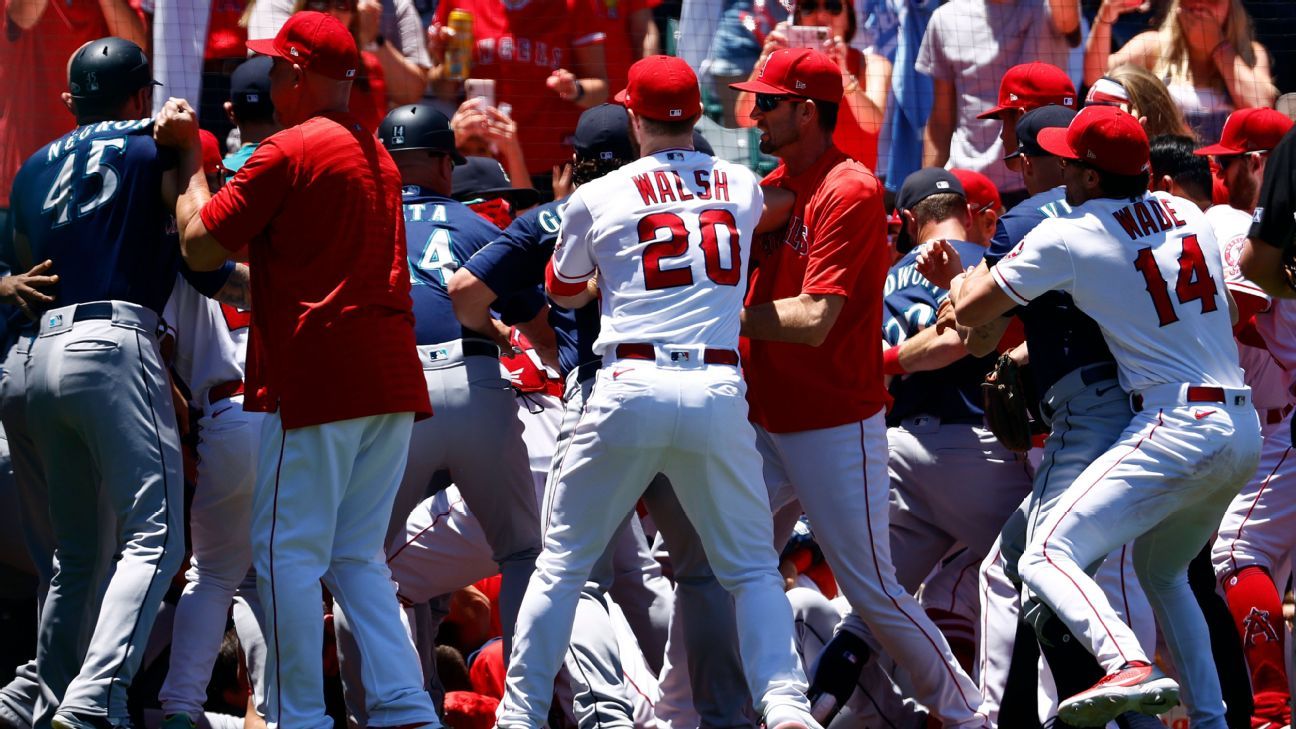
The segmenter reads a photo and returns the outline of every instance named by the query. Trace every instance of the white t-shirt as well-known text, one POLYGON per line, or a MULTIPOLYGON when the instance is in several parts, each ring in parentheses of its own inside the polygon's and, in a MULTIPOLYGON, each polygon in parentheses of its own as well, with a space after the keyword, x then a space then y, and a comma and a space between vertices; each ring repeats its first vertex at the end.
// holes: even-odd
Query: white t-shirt
POLYGON ((1002 161, 1004 150, 999 136, 1001 124, 997 119, 979 120, 975 117, 997 105, 1000 81, 1011 67, 1033 61, 1048 63, 1067 70, 1070 50, 1066 38, 1052 29, 1048 0, 1010 0, 1006 3, 987 0, 952 0, 935 10, 922 41, 915 64, 916 70, 935 79, 953 83, 956 88, 956 118, 947 167, 968 169, 984 173, 1003 191, 1022 190, 1024 184, 1019 174, 1009 170, 1002 161))
POLYGON ((207 393, 210 388, 230 381, 243 379, 247 344, 247 314, 231 310, 228 317, 223 305, 197 292, 181 275, 177 275, 176 284, 162 314, 169 330, 176 342, 174 369, 178 376, 187 384, 192 397, 191 404, 200 408, 207 404, 207 393))
POLYGON ((1043 221, 991 271, 1002 290, 1021 305, 1050 290, 1069 292, 1081 310, 1096 321, 1117 361, 1121 386, 1132 393, 1160 384, 1208 384, 1235 388, 1244 385, 1226 297, 1222 260, 1212 229, 1204 214, 1191 202, 1158 191, 1133 200, 1101 198, 1085 202, 1067 216, 1043 221))
POLYGON ((598 272, 601 295, 601 332, 592 349, 600 355, 616 344, 629 342, 734 349, 738 346, 740 312, 746 291, 750 244, 763 207, 763 194, 754 173, 743 167, 691 150, 663 150, 581 186, 564 205, 558 246, 552 259, 555 278, 566 283, 584 282, 598 272))

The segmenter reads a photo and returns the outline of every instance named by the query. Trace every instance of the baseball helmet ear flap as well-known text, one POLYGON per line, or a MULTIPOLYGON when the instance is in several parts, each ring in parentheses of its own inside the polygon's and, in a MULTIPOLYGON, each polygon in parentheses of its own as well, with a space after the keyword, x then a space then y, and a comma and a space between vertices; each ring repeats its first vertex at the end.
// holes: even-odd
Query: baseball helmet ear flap
POLYGON ((413 150, 423 149, 442 152, 451 156, 457 166, 464 164, 466 159, 456 150, 454 133, 446 116, 429 104, 410 104, 391 110, 379 126, 378 137, 388 151, 413 150))

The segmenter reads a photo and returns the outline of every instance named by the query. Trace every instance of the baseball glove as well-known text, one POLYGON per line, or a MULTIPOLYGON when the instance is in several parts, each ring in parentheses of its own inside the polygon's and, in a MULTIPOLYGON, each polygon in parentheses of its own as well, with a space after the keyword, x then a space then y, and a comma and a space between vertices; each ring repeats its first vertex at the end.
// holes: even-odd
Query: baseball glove
POLYGON ((1031 447, 1032 427, 1020 369, 1016 362, 1005 353, 1000 356, 982 384, 985 415, 990 429, 1003 446, 1015 452, 1027 452, 1031 447))

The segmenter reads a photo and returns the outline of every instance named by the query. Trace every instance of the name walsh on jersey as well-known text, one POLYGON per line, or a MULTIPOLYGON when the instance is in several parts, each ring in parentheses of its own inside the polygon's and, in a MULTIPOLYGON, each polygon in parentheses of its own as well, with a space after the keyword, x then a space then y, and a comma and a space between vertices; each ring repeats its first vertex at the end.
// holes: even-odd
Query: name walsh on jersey
POLYGON ((681 175, 676 171, 658 170, 635 175, 632 180, 645 205, 667 202, 678 202, 691 200, 695 197, 702 200, 730 201, 727 175, 724 171, 716 170, 712 179, 712 170, 706 169, 694 170, 694 184, 688 187, 681 175))

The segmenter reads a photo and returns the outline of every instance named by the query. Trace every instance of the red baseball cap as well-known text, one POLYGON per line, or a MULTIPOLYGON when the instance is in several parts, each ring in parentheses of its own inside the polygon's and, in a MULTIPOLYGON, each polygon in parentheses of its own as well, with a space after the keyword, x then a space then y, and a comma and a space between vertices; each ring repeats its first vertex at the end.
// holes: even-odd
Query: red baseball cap
POLYGON ((1051 64, 1040 62, 1031 62, 1014 66, 1007 71, 1000 83, 998 105, 977 116, 978 119, 998 118, 1008 109, 1027 111, 1051 104, 1076 109, 1076 92, 1072 81, 1063 70, 1051 64))
POLYGON ((215 175, 225 171, 218 141, 213 133, 204 129, 199 130, 201 145, 203 172, 207 175, 215 175))
POLYGON ((682 121, 697 117, 701 112, 701 95, 697 77, 687 62, 680 58, 662 55, 647 56, 634 63, 629 69, 627 87, 616 95, 614 100, 640 116, 660 121, 682 121))
POLYGON ((310 11, 302 11, 291 16, 273 39, 249 40, 247 44, 248 49, 258 54, 279 57, 301 66, 311 72, 338 80, 351 80, 356 78, 359 61, 359 56, 353 36, 340 21, 325 13, 310 11))
POLYGON ((1116 107, 1110 106, 1089 106, 1080 111, 1067 128, 1045 128, 1040 130, 1037 141, 1047 153, 1066 159, 1079 160, 1086 164, 1110 173, 1122 175, 1135 175, 1150 170, 1150 154, 1148 137, 1136 118, 1116 107))
POLYGON ((1273 149, 1293 125, 1293 121, 1286 115, 1273 109, 1260 107, 1237 110, 1228 117, 1224 125, 1219 143, 1198 149, 1194 153, 1202 156, 1211 155, 1228 156, 1273 149))
POLYGON ((839 104, 843 94, 842 73, 838 66, 825 54, 812 48, 779 49, 771 54, 761 68, 757 80, 729 85, 732 89, 764 94, 793 96, 839 104))
POLYGON ((988 177, 981 173, 970 170, 957 168, 949 170, 960 182, 963 186, 968 203, 978 212, 988 209, 998 211, 1002 210, 1003 204, 997 187, 988 177))

